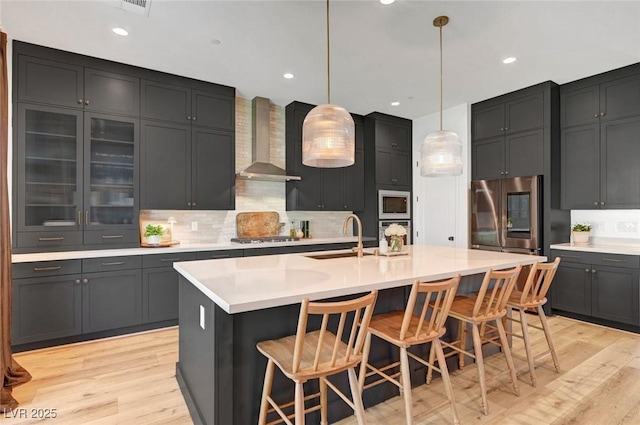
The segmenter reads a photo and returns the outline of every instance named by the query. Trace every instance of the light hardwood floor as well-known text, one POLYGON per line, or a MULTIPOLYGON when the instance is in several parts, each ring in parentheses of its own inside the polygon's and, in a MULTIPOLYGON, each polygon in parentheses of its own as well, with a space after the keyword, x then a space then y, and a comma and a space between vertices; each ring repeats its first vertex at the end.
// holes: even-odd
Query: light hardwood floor
MULTIPOLYGON (((490 416, 484 416, 481 411, 476 368, 472 365, 451 373, 461 424, 509 425, 599 425, 610 424, 631 425, 640 424, 640 335, 610 329, 555 316, 549 319, 561 365, 561 374, 554 373, 550 357, 544 358, 538 368, 538 387, 531 387, 525 361, 516 359, 521 396, 515 396, 511 390, 504 360, 499 354, 485 360, 489 387, 490 416)), ((127 424, 143 425, 162 424, 188 425, 192 423, 174 376, 177 357, 177 328, 117 338, 16 354, 16 359, 32 373, 33 381, 13 390, 28 418, 11 418, 0 414, 0 424, 98 425, 127 424), (43 420, 31 417, 32 409, 56 409, 57 417, 43 420)), ((445 407, 428 416, 420 415, 431 404, 438 404, 444 396, 441 380, 437 379, 432 384, 413 389, 415 425, 451 423, 450 410, 445 407)), ((399 425, 405 423, 402 399, 397 397, 366 410, 369 425, 399 425)), ((534 347, 541 348, 545 338, 540 331, 531 334, 534 347)), ((514 352, 523 353, 520 341, 515 339, 514 352)), ((340 425, 357 424, 352 416, 342 421, 340 425)), ((255 385, 261 386, 263 377, 259 376, 255 385)), ((537 316, 531 316, 530 320, 537 323, 537 316)))

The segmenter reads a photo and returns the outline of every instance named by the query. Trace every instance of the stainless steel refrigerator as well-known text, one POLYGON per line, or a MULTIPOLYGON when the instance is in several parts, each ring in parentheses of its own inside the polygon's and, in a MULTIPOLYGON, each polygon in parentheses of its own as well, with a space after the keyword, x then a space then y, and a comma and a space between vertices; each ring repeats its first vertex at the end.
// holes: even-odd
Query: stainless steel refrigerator
POLYGON ((541 251, 541 223, 542 215, 540 209, 541 202, 540 191, 540 176, 528 176, 503 179, 471 181, 471 215, 470 219, 471 243, 471 248, 490 250, 526 253, 539 255, 541 251))

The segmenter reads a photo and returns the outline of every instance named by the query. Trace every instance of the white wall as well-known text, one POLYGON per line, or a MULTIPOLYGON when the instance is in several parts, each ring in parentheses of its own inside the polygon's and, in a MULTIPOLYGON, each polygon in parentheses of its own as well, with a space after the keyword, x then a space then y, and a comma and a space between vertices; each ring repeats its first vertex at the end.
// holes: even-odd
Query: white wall
POLYGON ((592 237, 608 238, 640 239, 640 210, 572 210, 571 215, 571 223, 587 223, 593 226, 591 233, 592 237))
POLYGON ((413 205, 414 216, 413 220, 414 242, 442 246, 468 247, 468 224, 470 168, 470 105, 464 104, 443 111, 443 129, 453 131, 459 135, 463 145, 463 175, 455 177, 421 177, 419 170, 420 148, 424 139, 429 133, 439 130, 440 113, 429 115, 413 120, 413 156, 414 160, 413 185, 414 200, 413 205), (448 240, 449 236, 455 237, 453 243, 448 240))

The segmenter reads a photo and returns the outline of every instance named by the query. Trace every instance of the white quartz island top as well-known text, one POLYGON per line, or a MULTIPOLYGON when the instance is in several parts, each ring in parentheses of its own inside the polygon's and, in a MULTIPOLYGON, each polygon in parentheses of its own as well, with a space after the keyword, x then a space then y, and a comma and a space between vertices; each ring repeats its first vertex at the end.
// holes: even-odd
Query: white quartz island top
POLYGON ((232 314, 298 303, 304 298, 316 300, 365 292, 375 289, 386 289, 410 284, 416 279, 427 281, 449 278, 459 273, 464 276, 482 273, 489 269, 503 269, 540 261, 546 261, 546 257, 507 253, 420 245, 407 246, 408 255, 390 257, 369 255, 361 258, 353 257, 330 259, 314 259, 308 257, 319 253, 308 253, 196 261, 174 263, 174 268, 185 278, 226 312, 232 314))

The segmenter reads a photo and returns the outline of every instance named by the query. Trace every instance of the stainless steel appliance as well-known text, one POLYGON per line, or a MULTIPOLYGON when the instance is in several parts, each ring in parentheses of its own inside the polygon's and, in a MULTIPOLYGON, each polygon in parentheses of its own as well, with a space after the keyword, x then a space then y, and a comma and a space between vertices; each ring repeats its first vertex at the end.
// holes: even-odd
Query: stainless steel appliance
POLYGON ((411 228, 411 221, 387 220, 379 220, 379 240, 384 236, 384 231, 393 223, 401 225, 406 228, 407 234, 404 239, 404 244, 411 244, 412 239, 411 236, 412 229, 411 228))
POLYGON ((471 248, 539 254, 541 246, 541 224, 542 216, 540 210, 540 176, 530 176, 505 179, 471 181, 471 248))
POLYGON ((411 192, 407 191, 379 190, 378 193, 378 220, 395 220, 399 219, 403 220, 407 220, 411 218, 411 192))

